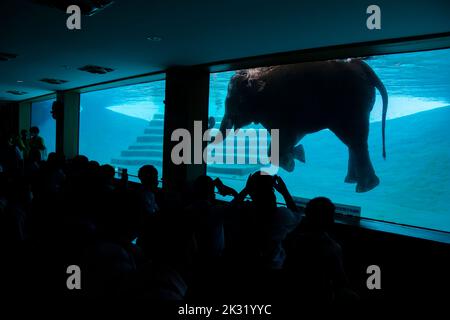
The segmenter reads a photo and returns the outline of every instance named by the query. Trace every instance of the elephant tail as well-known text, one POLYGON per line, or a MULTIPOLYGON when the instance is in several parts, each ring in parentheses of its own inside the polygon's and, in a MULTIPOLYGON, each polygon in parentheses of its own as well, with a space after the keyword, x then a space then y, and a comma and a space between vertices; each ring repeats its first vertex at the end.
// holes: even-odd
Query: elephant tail
POLYGON ((376 87, 380 93, 382 98, 383 103, 382 112, 382 136, 383 158, 386 159, 386 154, 385 135, 386 119, 388 103, 388 94, 386 89, 384 85, 377 75, 369 65, 363 61, 360 61, 372 85, 376 87))

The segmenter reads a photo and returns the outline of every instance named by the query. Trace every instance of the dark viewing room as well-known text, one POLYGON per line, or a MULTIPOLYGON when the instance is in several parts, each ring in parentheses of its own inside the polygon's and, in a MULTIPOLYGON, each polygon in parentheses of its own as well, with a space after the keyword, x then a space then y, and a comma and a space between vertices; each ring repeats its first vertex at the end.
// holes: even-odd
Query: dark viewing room
POLYGON ((446 306, 450 297, 450 8, 449 0, 306 1, 232 0, 203 1, 151 0, 1 0, 0 5, 0 286, 3 301, 57 302, 126 302, 178 319, 234 318, 267 319, 302 314, 302 310, 316 305, 319 312, 337 307, 350 308, 408 304, 446 306))

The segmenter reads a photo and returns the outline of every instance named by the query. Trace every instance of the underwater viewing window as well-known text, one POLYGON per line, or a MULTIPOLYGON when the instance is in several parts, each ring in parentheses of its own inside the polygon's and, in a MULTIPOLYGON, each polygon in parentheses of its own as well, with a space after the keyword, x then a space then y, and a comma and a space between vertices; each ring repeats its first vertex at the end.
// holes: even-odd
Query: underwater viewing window
MULTIPOLYGON (((280 165, 275 173, 282 177, 293 196, 306 199, 322 196, 329 197, 334 203, 356 208, 360 217, 450 232, 450 212, 448 204, 450 195, 450 48, 429 51, 382 55, 359 59, 331 60, 327 62, 313 62, 253 69, 212 73, 210 81, 209 117, 215 128, 219 129, 224 118, 227 123, 223 128, 251 128, 280 129, 280 165), (386 90, 385 101, 387 105, 385 137, 387 159, 383 158, 382 122, 383 117, 383 86, 386 90)), ((268 144, 250 144, 251 139, 263 139, 254 137, 247 140, 245 147, 235 148, 232 156, 243 154, 247 162, 238 164, 226 163, 207 163, 207 174, 213 177, 220 177, 223 182, 240 191, 245 185, 248 175, 262 167, 259 161, 249 161, 253 157, 260 157, 253 149, 268 149, 268 144)), ((228 152, 226 148, 222 151, 225 158, 228 152)))
POLYGON ((155 166, 161 176, 162 170, 163 136, 164 122, 164 112, 165 80, 151 82, 83 93, 80 96, 80 117, 79 154, 87 156, 91 160, 97 161, 101 164, 110 164, 115 167, 118 172, 122 168, 127 168, 131 180, 137 181, 136 177, 140 167, 147 164, 155 166))
POLYGON ((53 103, 56 99, 50 99, 42 101, 33 102, 31 108, 31 126, 36 126, 39 130, 39 135, 43 138, 46 149, 46 153, 55 152, 56 146, 56 120, 52 116, 51 112, 53 103))

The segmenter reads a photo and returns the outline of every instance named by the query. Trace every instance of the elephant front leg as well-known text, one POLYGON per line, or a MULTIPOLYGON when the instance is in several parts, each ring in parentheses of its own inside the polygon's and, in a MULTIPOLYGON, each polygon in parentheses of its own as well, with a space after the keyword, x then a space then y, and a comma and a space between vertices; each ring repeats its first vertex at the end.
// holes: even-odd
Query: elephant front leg
POLYGON ((306 161, 306 159, 304 147, 301 143, 300 145, 295 146, 293 149, 293 155, 294 159, 296 159, 301 162, 305 163, 306 161))
POLYGON ((373 189, 380 184, 380 180, 376 175, 370 159, 367 144, 358 148, 354 148, 349 152, 353 153, 353 156, 356 170, 357 180, 356 192, 360 193, 369 191, 373 189))
POLYGON ((269 146, 268 151, 268 155, 271 160, 272 165, 275 165, 281 168, 282 168, 288 172, 290 172, 294 171, 295 167, 294 157, 293 153, 288 150, 284 149, 281 150, 277 148, 272 148, 272 142, 269 146), (271 152, 277 153, 279 154, 274 154, 271 152))
POLYGON ((295 168, 295 152, 294 147, 297 141, 295 136, 280 132, 279 139, 274 141, 273 136, 272 137, 268 152, 272 160, 275 155, 271 154, 278 151, 278 166, 282 168, 288 172, 293 172, 295 168), (272 144, 278 143, 277 148, 272 144))
POLYGON ((286 153, 282 155, 280 153, 280 158, 279 163, 280 161, 280 167, 287 171, 288 172, 293 172, 295 168, 295 164, 294 157, 292 153, 286 153))

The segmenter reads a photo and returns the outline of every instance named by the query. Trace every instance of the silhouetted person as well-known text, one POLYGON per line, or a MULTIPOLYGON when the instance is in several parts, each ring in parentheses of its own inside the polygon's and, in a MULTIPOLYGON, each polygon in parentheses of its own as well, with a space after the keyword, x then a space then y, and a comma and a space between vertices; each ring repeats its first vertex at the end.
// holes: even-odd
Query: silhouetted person
POLYGON ((40 151, 36 149, 32 149, 29 154, 29 158, 26 164, 26 170, 27 176, 31 179, 32 183, 33 183, 37 182, 34 180, 38 177, 39 171, 41 167, 41 153, 40 151))
MULTIPOLYGON (((31 194, 29 186, 23 178, 17 178, 9 181, 9 183, 4 185, 0 188, 3 189, 0 193, 0 206, 4 211, 0 210, 1 215, 0 218, 0 225, 1 233, 0 237, 3 243, 13 244, 26 238, 26 231, 27 216, 31 203, 31 194)), ((6 183, 6 180, 1 182, 6 183)))
POLYGON ((39 128, 35 126, 34 126, 30 128, 30 137, 29 144, 30 152, 36 150, 38 150, 41 154, 41 159, 46 161, 47 157, 47 149, 45 145, 44 139, 40 136, 39 135, 39 128))
POLYGON ((286 240, 285 244, 287 255, 285 266, 287 273, 287 283, 291 285, 291 289, 301 293, 305 299, 326 302, 332 302, 338 297, 345 296, 352 299, 356 297, 351 291, 347 289, 348 284, 343 264, 342 250, 340 245, 328 234, 334 223, 335 207, 329 198, 319 197, 309 201, 305 209, 305 217, 298 227, 290 234, 286 240))
POLYGON ((0 137, 0 163, 2 166, 4 172, 11 176, 15 176, 21 174, 21 167, 23 163, 21 153, 15 142, 15 136, 12 134, 6 134, 2 133, 0 137))
POLYGON ((29 138, 28 131, 26 129, 22 129, 20 135, 20 137, 24 146, 28 149, 29 149, 29 138))
POLYGON ((222 272, 223 256, 226 248, 225 231, 225 222, 230 212, 231 213, 229 204, 222 203, 216 200, 216 191, 223 196, 236 196, 237 192, 233 189, 224 185, 219 178, 214 179, 205 175, 201 175, 194 181, 189 199, 190 204, 186 207, 185 228, 191 230, 194 245, 193 256, 193 279, 190 287, 189 296, 202 301, 219 301, 218 295, 221 291, 222 272))
POLYGON ((156 196, 158 184, 158 171, 154 166, 150 165, 145 165, 140 168, 138 172, 138 176, 141 182, 141 187, 139 191, 145 214, 151 216, 155 215, 159 209, 156 199, 156 196))
POLYGON ((106 164, 101 166, 99 171, 100 181, 100 190, 103 192, 109 192, 114 190, 115 189, 114 185, 115 169, 110 165, 106 164))
POLYGON ((17 135, 14 134, 10 136, 10 143, 16 150, 16 152, 20 160, 21 164, 22 165, 23 165, 24 157, 24 153, 25 147, 22 142, 21 138, 17 135))
POLYGON ((137 188, 137 192, 141 213, 140 219, 141 223, 138 236, 137 243, 149 256, 153 257, 158 254, 159 246, 163 241, 162 239, 163 232, 161 229, 161 217, 158 215, 159 211, 159 207, 156 200, 156 195, 158 184, 158 171, 153 165, 143 165, 138 172, 138 177, 142 184, 137 188))
POLYGON ((22 150, 24 159, 27 160, 30 147, 29 146, 29 139, 28 132, 26 129, 22 129, 24 130, 21 130, 20 138, 20 147, 22 150))
POLYGON ((66 176, 63 170, 64 166, 64 158, 60 155, 52 152, 48 154, 48 159, 43 168, 44 169, 42 173, 43 174, 42 178, 46 181, 43 181, 44 185, 43 186, 48 193, 54 194, 62 191, 63 184, 65 184, 66 176))
POLYGON ((234 189, 225 186, 219 178, 213 179, 208 176, 204 175, 199 177, 194 181, 193 188, 192 201, 187 209, 190 216, 199 255, 203 258, 209 258, 221 256, 225 247, 224 225, 224 221, 226 213, 226 207, 216 202, 216 196, 215 192, 216 188, 222 196, 231 195, 236 197, 237 193, 234 189))
POLYGON ((244 208, 241 228, 243 228, 240 233, 244 237, 243 241, 252 255, 266 266, 271 268, 280 269, 282 266, 285 258, 285 254, 282 243, 288 233, 292 231, 298 224, 300 220, 300 215, 294 201, 282 179, 278 176, 272 176, 259 171, 249 176, 245 187, 236 198, 236 202, 241 202, 248 194, 252 201, 248 204, 248 208, 244 208), (278 207, 275 192, 276 189, 283 197, 287 207, 278 207))

